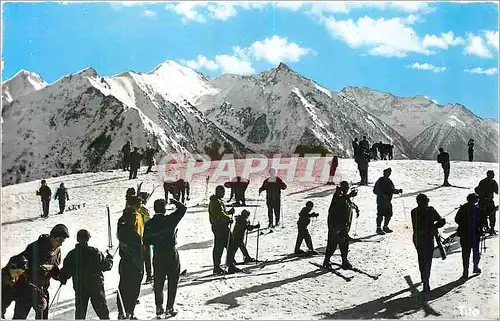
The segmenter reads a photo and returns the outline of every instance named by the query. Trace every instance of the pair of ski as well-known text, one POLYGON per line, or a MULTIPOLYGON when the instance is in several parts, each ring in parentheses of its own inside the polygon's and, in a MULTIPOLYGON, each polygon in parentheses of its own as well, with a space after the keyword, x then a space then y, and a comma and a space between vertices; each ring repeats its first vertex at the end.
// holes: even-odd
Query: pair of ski
MULTIPOLYGON (((340 277, 346 281, 349 282, 355 277, 353 276, 348 276, 344 275, 337 271, 339 269, 343 269, 341 264, 335 263, 330 263, 337 266, 340 267, 336 269, 329 267, 325 267, 321 264, 315 262, 309 261, 309 263, 322 269, 330 272, 340 277)), ((374 280, 378 280, 378 278, 382 275, 380 274, 371 274, 354 267, 350 268, 344 270, 349 270, 366 276, 374 280)))
POLYGON ((224 279, 235 278, 247 275, 252 275, 254 276, 272 274, 277 273, 277 271, 273 271, 260 273, 255 273, 251 270, 261 271, 266 265, 269 260, 265 260, 261 262, 242 269, 241 268, 241 272, 238 272, 230 274, 226 274, 216 275, 212 274, 199 277, 192 280, 192 282, 206 282, 214 280, 224 279))

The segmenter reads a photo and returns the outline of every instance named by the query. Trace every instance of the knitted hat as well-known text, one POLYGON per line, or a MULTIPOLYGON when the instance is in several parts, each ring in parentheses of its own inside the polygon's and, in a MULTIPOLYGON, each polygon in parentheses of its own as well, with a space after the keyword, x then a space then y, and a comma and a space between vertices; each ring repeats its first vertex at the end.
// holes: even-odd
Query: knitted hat
POLYGON ((55 237, 60 237, 69 238, 69 233, 67 227, 63 224, 57 224, 57 225, 53 227, 50 233, 50 236, 55 237))

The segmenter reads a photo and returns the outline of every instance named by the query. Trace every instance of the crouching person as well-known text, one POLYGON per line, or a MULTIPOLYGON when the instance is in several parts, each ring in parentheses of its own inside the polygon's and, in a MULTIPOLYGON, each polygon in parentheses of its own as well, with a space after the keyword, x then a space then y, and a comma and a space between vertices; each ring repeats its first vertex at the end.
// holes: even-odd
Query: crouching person
POLYGON ((227 258, 231 261, 226 263, 227 267, 235 265, 234 258, 236 253, 239 248, 244 256, 244 263, 255 262, 255 259, 251 257, 246 248, 244 241, 245 233, 247 230, 250 231, 257 228, 260 228, 260 224, 255 225, 251 225, 248 219, 250 214, 249 210, 243 210, 240 215, 235 217, 235 224, 229 246, 227 258))
POLYGON ((60 278, 61 283, 65 285, 69 278, 73 278, 73 286, 75 293, 75 319, 85 319, 88 305, 89 298, 95 312, 100 319, 109 319, 109 311, 107 305, 104 287, 104 277, 102 272, 111 270, 113 263, 113 257, 108 253, 106 256, 96 248, 89 246, 90 233, 87 230, 83 229, 77 232, 77 243, 74 249, 70 251, 64 260, 60 278))

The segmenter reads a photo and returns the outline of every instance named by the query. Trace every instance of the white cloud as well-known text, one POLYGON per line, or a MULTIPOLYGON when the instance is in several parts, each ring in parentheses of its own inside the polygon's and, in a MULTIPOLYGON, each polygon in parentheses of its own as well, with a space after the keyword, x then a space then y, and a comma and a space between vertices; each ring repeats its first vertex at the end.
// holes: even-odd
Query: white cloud
POLYGON ((481 36, 477 36, 473 34, 469 33, 468 36, 468 40, 467 45, 464 51, 467 55, 475 55, 484 58, 491 58, 492 54, 489 49, 488 49, 484 40, 481 36))
POLYGON ((115 9, 119 9, 123 7, 127 7, 140 6, 151 4, 146 1, 112 1, 114 2, 110 2, 111 7, 115 9))
POLYGON ((272 64, 276 64, 280 62, 297 62, 306 55, 314 53, 312 49, 304 48, 293 42, 289 42, 287 38, 282 38, 276 35, 261 41, 256 41, 248 47, 244 47, 236 46, 232 48, 232 54, 219 54, 212 60, 204 56, 200 55, 194 60, 181 60, 182 64, 194 69, 220 70, 227 73, 246 74, 251 74, 256 72, 252 66, 252 62, 257 61, 264 60, 272 64))
POLYGON ((181 2, 176 4, 168 4, 165 6, 166 10, 172 11, 182 17, 183 22, 193 21, 202 23, 206 22, 206 18, 201 14, 197 10, 197 8, 206 6, 206 3, 194 2, 181 2))
POLYGON ((327 18, 323 17, 322 20, 331 34, 335 37, 343 41, 353 48, 358 48, 366 46, 372 47, 370 54, 375 55, 380 55, 392 57, 402 57, 409 53, 421 53, 426 55, 435 54, 424 46, 421 39, 411 27, 407 26, 408 20, 397 18, 387 19, 383 18, 375 19, 366 16, 354 21, 352 19, 344 20, 337 20, 332 17, 327 18))
POLYGON ((475 67, 477 68, 469 69, 465 69, 464 71, 469 73, 478 74, 494 75, 495 74, 498 72, 497 68, 494 68, 484 69, 480 67, 475 67))
POLYGON ((155 17, 157 15, 155 11, 147 9, 145 11, 144 9, 143 15, 149 17, 155 17))
POLYGON ((318 15, 323 15, 335 13, 348 13, 351 11, 356 9, 371 8, 382 10, 391 10, 400 11, 408 13, 428 13, 434 10, 427 2, 413 1, 382 2, 376 1, 326 1, 316 2, 294 1, 281 1, 276 3, 276 7, 293 11, 297 11, 305 8, 306 11, 318 15))
POLYGON ((182 17, 182 19, 185 23, 191 21, 203 23, 210 19, 225 21, 228 19, 237 15, 239 9, 246 10, 259 9, 264 8, 267 4, 267 2, 245 2, 225 1, 223 2, 182 2, 175 4, 167 4, 165 7, 166 10, 172 11, 182 17))
POLYGON ((421 64, 417 62, 416 61, 413 65, 407 66, 407 68, 421 70, 429 70, 437 73, 440 72, 444 72, 446 69, 446 67, 437 67, 431 64, 425 63, 421 64))
POLYGON ((198 56, 196 60, 180 60, 181 64, 183 64, 193 69, 200 69, 217 70, 219 67, 217 63, 215 61, 207 59, 205 56, 199 55, 198 56))
POLYGON ((487 40, 488 45, 494 48, 498 51, 499 49, 499 32, 498 30, 496 31, 485 31, 485 37, 487 40))
POLYGON ((248 55, 252 56, 257 60, 265 60, 273 64, 277 64, 282 61, 297 62, 304 56, 313 53, 311 49, 301 47, 297 44, 292 42, 288 42, 287 38, 282 38, 276 35, 271 38, 267 38, 262 41, 256 41, 250 46, 248 55))
POLYGON ((455 37, 452 31, 450 31, 446 33, 442 33, 441 36, 431 35, 425 35, 424 39, 423 40, 423 45, 426 47, 436 47, 442 49, 446 49, 450 46, 464 45, 465 44, 465 40, 463 38, 459 37, 455 37))

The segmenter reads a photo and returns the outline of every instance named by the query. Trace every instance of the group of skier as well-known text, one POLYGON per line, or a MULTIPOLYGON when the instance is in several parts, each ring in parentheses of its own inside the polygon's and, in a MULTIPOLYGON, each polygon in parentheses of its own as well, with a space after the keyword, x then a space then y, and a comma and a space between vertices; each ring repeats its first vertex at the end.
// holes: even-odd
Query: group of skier
MULTIPOLYGON (((41 187, 37 191, 35 195, 40 196, 41 200, 42 212, 41 217, 45 218, 49 216, 50 204, 52 193, 50 187, 46 184, 46 180, 41 180, 41 187)), ((66 205, 66 201, 69 200, 69 196, 67 190, 64 185, 64 183, 61 183, 55 194, 54 199, 58 200, 59 204, 59 213, 57 214, 61 214, 65 211, 66 205)))
POLYGON ((158 150, 151 147, 152 146, 147 145, 145 150, 142 155, 139 151, 139 147, 134 147, 133 151, 129 140, 122 147, 121 151, 122 157, 122 167, 123 171, 129 171, 129 179, 137 179, 138 169, 140 168, 141 162, 144 159, 148 167, 145 174, 152 172, 152 167, 154 164, 154 157, 158 150))

